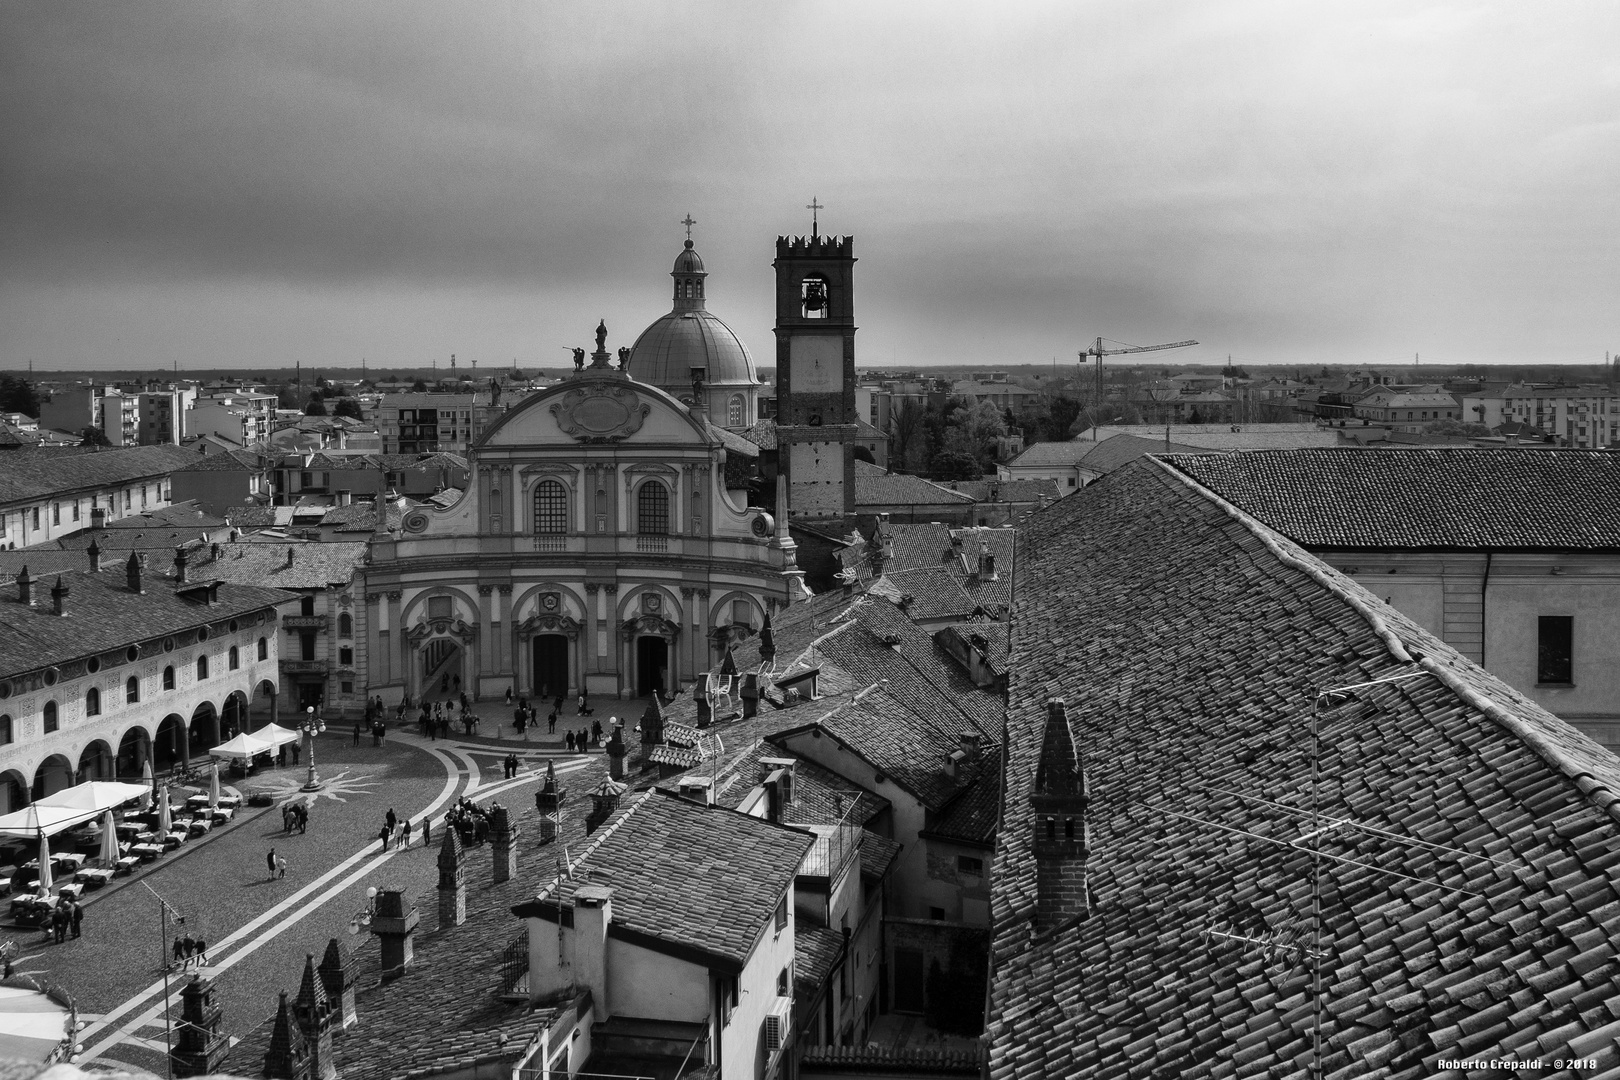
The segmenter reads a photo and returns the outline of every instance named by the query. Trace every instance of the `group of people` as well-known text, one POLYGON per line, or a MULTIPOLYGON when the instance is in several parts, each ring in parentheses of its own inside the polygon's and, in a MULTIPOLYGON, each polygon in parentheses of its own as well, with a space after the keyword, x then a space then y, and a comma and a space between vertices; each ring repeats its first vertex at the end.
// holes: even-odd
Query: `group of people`
POLYGON ((178 938, 174 941, 172 951, 174 965, 183 971, 191 967, 194 960, 198 969, 207 965, 206 942, 200 938, 192 938, 190 935, 178 938))
POLYGON ((593 747, 600 746, 603 734, 603 728, 600 721, 592 720, 588 734, 584 728, 576 732, 572 729, 565 731, 565 744, 568 751, 583 753, 593 747))
POLYGON ((74 898, 60 897, 52 909, 48 923, 47 932, 53 935, 54 943, 60 944, 65 941, 70 929, 72 938, 80 938, 83 916, 83 906, 74 898))
POLYGON ((447 704, 442 701, 435 701, 431 706, 425 702, 421 706, 419 721, 423 734, 434 740, 441 737, 448 738, 452 721, 460 723, 468 736, 475 735, 480 720, 472 709, 471 702, 463 695, 460 702, 447 704), (456 710, 459 703, 460 715, 456 717, 456 710))
MULTIPOLYGON (((391 807, 385 815, 384 822, 378 834, 382 850, 387 852, 391 841, 402 849, 410 846, 413 829, 412 822, 408 819, 400 819, 391 807)), ((431 842, 429 819, 424 817, 421 826, 422 841, 425 846, 431 842)))
POLYGON ((458 830, 465 845, 481 845, 487 840, 490 828, 487 811, 463 796, 446 815, 446 826, 458 830))
POLYGON ((510 753, 503 760, 503 779, 510 779, 514 778, 518 775, 520 768, 520 760, 516 753, 510 753))
POLYGON ((307 830, 309 814, 307 804, 303 802, 294 802, 283 805, 282 811, 284 834, 290 834, 295 827, 300 834, 304 834, 307 830))

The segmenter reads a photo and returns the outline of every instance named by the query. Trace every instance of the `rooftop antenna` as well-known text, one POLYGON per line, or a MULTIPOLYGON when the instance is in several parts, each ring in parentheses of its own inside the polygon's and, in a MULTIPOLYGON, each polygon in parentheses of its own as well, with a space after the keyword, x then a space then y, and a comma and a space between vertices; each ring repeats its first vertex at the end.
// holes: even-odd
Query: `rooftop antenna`
POLYGON ((1267 835, 1158 806, 1152 808, 1166 815, 1262 842, 1297 848, 1309 845, 1312 862, 1309 945, 1301 942, 1293 924, 1257 933, 1244 932, 1228 920, 1205 929, 1204 936, 1262 950, 1268 959, 1309 959, 1312 969, 1313 1021, 1313 1078, 1322 1079, 1322 959, 1328 954, 1322 943, 1322 881, 1324 860, 1456 894, 1479 898, 1485 895, 1475 890, 1417 877, 1347 856, 1323 852, 1321 840, 1325 834, 1349 832, 1507 868, 1512 861, 1433 843, 1349 819, 1324 817, 1321 805, 1321 715, 1324 708, 1334 708, 1360 699, 1356 691, 1432 675, 1425 669, 1364 682, 1317 690, 1313 697, 1310 724, 1310 804, 1308 810, 1240 792, 1200 784, 1204 790, 1233 797, 1283 813, 1285 822, 1291 819, 1311 827, 1291 839, 1278 835, 1267 835))

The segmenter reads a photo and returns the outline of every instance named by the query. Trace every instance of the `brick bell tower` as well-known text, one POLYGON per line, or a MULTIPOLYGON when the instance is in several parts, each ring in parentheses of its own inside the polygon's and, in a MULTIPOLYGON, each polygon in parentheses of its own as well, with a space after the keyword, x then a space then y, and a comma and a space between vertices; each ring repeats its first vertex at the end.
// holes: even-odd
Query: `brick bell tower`
MULTIPOLYGON (((790 515, 799 518, 831 518, 854 515, 854 449, 857 430, 852 274, 854 261, 852 237, 821 236, 815 216, 810 237, 777 237, 776 246, 777 429, 780 478, 786 477, 790 515)), ((814 200, 808 208, 818 212, 821 206, 814 200)))

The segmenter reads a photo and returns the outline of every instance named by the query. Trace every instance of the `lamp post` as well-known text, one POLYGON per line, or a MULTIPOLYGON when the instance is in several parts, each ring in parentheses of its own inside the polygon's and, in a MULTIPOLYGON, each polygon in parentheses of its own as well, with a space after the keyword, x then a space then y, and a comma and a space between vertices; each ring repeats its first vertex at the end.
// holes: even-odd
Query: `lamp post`
POLYGON ((320 782, 315 769, 314 738, 325 730, 324 723, 317 714, 315 706, 307 706, 304 719, 299 729, 305 743, 309 758, 307 779, 301 789, 305 791, 315 791, 319 789, 320 782))
POLYGON ((357 935, 363 927, 369 927, 375 914, 376 899, 379 889, 372 885, 366 890, 367 903, 366 908, 354 914, 348 924, 347 928, 349 935, 357 935))

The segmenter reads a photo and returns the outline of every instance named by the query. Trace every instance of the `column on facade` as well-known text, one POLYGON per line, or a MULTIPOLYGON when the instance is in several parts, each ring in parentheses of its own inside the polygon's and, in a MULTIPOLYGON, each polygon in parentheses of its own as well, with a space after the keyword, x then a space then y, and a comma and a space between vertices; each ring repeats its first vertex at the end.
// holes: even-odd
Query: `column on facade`
POLYGON ((701 587, 697 592, 697 621, 694 646, 696 661, 693 671, 707 671, 711 666, 710 635, 710 617, 709 606, 710 590, 701 587))
POLYGON ((364 606, 360 614, 364 621, 366 683, 369 689, 386 684, 386 665, 380 646, 379 631, 381 594, 368 592, 363 596, 364 606))
MULTIPOLYGON (((703 669, 702 658, 695 650, 698 637, 697 618, 697 605, 695 601, 696 588, 689 586, 681 586, 680 593, 682 600, 684 631, 680 636, 684 639, 680 644, 680 650, 684 657, 684 670, 694 674, 703 669)), ((674 690, 678 686, 672 685, 669 689, 674 690)))
MULTIPOLYGON (((602 626, 607 632, 609 649, 615 637, 619 621, 616 616, 618 583, 607 583, 602 586, 602 596, 600 602, 602 610, 602 626)), ((624 684, 625 674, 629 666, 623 660, 623 649, 619 649, 616 654, 619 658, 615 674, 621 689, 624 684)), ((605 662, 610 654, 604 648, 602 658, 605 662)))
POLYGON ((517 669, 515 651, 516 644, 511 635, 514 625, 512 616, 513 600, 513 586, 509 584, 497 585, 497 611, 498 621, 494 628, 492 646, 497 652, 494 668, 499 675, 515 676, 517 669))
POLYGON ((387 591, 387 626, 383 633, 391 639, 382 643, 382 653, 389 665, 389 681, 402 683, 405 694, 416 697, 416 689, 413 684, 407 651, 409 647, 401 621, 402 590, 387 591))
POLYGON ((585 586, 587 597, 585 607, 585 630, 586 640, 582 645, 585 670, 590 673, 600 673, 601 667, 598 644, 598 631, 601 625, 600 616, 600 608, 602 601, 599 583, 587 582, 585 586))
POLYGON ((495 636, 493 586, 488 584, 479 584, 477 588, 479 599, 479 607, 480 643, 477 672, 480 679, 494 674, 496 662, 498 658, 499 642, 495 636))

